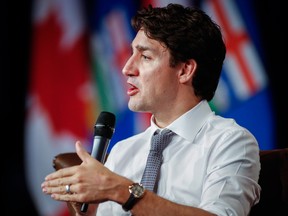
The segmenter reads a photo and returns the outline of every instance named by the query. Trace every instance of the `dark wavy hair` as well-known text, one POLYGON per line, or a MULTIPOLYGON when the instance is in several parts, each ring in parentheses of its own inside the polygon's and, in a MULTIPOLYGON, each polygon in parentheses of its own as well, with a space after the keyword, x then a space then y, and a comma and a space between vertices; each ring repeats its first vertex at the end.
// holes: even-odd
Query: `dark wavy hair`
POLYGON ((150 5, 146 8, 139 10, 131 21, 132 27, 137 31, 142 28, 147 36, 152 39, 154 39, 165 45, 169 50, 171 55, 170 64, 171 67, 175 67, 179 62, 185 62, 190 59, 194 59, 198 65, 194 75, 192 84, 196 95, 202 99, 209 101, 213 98, 218 85, 221 72, 226 53, 226 47, 222 37, 220 26, 215 23, 205 12, 197 8, 187 7, 177 4, 169 4, 165 7, 153 7, 150 5))

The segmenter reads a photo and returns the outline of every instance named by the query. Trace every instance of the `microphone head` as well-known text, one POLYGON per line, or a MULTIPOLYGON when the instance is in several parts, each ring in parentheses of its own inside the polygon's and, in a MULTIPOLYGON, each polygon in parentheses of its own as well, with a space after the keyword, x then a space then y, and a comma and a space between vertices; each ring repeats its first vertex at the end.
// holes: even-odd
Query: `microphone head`
POLYGON ((114 114, 109 112, 103 111, 102 111, 98 117, 98 118, 94 127, 94 136, 100 136, 104 137, 108 139, 111 139, 113 134, 115 130, 115 126, 116 118, 114 114))

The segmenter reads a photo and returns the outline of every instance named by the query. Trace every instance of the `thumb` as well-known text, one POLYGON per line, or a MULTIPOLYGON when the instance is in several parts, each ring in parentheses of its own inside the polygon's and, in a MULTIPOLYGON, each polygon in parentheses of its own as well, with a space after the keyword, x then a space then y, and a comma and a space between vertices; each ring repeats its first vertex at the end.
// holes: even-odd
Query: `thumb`
POLYGON ((76 149, 76 152, 80 159, 85 163, 87 163, 87 162, 90 158, 91 156, 90 155, 83 146, 81 142, 79 141, 77 141, 75 145, 76 149))

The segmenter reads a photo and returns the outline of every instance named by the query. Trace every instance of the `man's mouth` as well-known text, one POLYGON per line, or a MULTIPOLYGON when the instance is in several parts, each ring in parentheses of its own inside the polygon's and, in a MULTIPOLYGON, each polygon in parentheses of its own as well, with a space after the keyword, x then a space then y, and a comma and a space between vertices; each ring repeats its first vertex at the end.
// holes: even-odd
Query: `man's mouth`
POLYGON ((138 93, 139 91, 139 89, 135 86, 129 83, 130 87, 129 89, 128 87, 127 94, 130 96, 132 96, 138 93))

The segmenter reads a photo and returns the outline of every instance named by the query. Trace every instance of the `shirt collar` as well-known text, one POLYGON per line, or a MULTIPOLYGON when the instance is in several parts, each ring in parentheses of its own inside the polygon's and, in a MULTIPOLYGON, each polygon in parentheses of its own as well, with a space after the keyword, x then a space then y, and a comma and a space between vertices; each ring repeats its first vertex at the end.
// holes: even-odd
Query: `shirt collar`
MULTIPOLYGON (((209 116, 210 115, 215 113, 211 110, 211 109, 207 101, 208 100, 203 100, 194 107, 182 115, 169 125, 166 128, 170 129, 172 131, 185 139, 190 140, 188 141, 193 141, 195 137, 201 128, 207 120, 209 116)), ((159 128, 153 121, 153 117, 152 115, 150 120, 151 126, 151 136, 159 128)))

